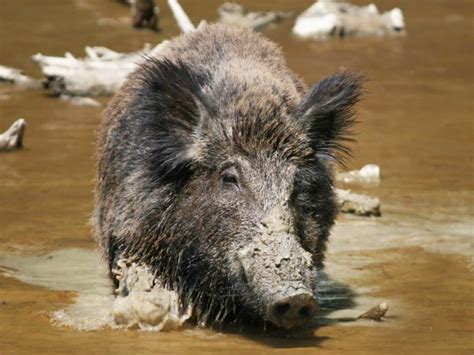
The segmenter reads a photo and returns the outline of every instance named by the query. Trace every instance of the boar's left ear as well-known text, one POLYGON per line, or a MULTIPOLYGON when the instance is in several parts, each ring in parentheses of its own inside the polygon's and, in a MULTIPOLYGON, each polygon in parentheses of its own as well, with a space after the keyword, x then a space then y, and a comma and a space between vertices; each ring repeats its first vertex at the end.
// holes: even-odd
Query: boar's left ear
POLYGON ((343 164, 346 157, 351 155, 348 147, 344 145, 345 142, 352 141, 350 129, 355 122, 353 106, 359 101, 361 91, 362 77, 349 73, 340 73, 327 77, 311 88, 311 89, 299 105, 297 111, 298 118, 303 124, 307 132, 316 155, 323 159, 336 161, 343 164))

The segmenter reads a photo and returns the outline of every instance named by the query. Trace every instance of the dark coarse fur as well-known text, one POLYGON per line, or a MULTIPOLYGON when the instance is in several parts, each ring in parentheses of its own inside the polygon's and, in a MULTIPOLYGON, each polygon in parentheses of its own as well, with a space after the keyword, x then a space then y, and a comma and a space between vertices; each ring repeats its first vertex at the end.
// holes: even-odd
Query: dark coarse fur
POLYGON ((331 164, 349 151, 343 144, 352 122, 352 107, 359 97, 359 78, 347 73, 335 74, 309 89, 287 66, 278 47, 254 32, 214 24, 173 40, 163 50, 158 58, 149 58, 129 78, 106 110, 99 138, 98 165, 94 229, 112 269, 117 256, 132 256, 150 265, 166 286, 177 291, 184 306, 192 305, 197 318, 204 322, 217 323, 223 320, 260 319, 264 317, 261 305, 236 266, 236 250, 251 242, 259 222, 281 198, 289 200, 300 245, 313 256, 314 265, 321 268, 327 239, 337 213, 331 171, 331 164), (222 174, 229 166, 238 171, 238 184, 233 176, 222 178, 222 174))

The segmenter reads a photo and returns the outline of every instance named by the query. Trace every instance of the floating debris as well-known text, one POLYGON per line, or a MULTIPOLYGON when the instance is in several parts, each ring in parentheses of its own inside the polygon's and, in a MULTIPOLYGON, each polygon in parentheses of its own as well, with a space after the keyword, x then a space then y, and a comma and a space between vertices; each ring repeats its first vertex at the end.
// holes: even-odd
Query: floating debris
POLYGON ((380 321, 384 317, 388 310, 388 304, 384 302, 370 309, 366 312, 358 316, 357 319, 367 319, 376 321, 380 321))
POLYGON ((219 18, 219 22, 231 25, 235 25, 254 29, 252 30, 260 31, 272 24, 278 23, 291 16, 293 13, 278 11, 268 11, 250 12, 242 6, 236 3, 227 2, 221 5, 218 10, 219 18))
POLYGON ((102 105, 101 103, 96 100, 89 97, 76 97, 68 95, 62 95, 60 96, 60 100, 71 103, 73 105, 80 106, 101 107, 102 105))
POLYGON ((21 70, 0 65, 0 82, 2 81, 26 88, 41 88, 41 81, 29 77, 24 74, 21 70))
POLYGON ((405 24, 403 14, 399 8, 395 8, 390 11, 380 13, 374 3, 367 6, 358 6, 347 3, 330 0, 319 0, 297 17, 295 24, 292 31, 296 35, 305 38, 319 38, 356 36, 358 37, 391 35, 403 33, 405 28, 405 24))
POLYGON ((341 212, 346 213, 351 213, 360 216, 374 216, 378 217, 381 216, 380 206, 380 202, 378 198, 359 194, 353 193, 349 190, 336 189, 337 197, 341 212))
POLYGON ((0 134, 0 151, 10 151, 20 149, 23 147, 23 137, 25 132, 26 126, 26 121, 22 118, 20 118, 11 125, 9 129, 2 134, 0 134))
POLYGON ((380 183, 380 167, 375 164, 368 164, 364 166, 359 170, 353 170, 348 172, 342 173, 338 173, 336 176, 337 182, 348 183, 375 184, 380 183))

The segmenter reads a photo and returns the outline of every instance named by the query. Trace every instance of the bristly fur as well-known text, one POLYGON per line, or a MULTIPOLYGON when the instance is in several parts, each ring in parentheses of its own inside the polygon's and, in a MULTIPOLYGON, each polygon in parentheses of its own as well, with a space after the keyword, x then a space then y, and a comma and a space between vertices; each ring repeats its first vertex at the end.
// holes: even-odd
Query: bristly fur
POLYGON ((192 163, 193 155, 191 151, 193 146, 195 129, 200 123, 202 105, 199 101, 202 91, 202 87, 210 80, 207 74, 193 72, 191 68, 178 60, 173 62, 168 59, 159 59, 152 57, 147 57, 141 69, 136 76, 137 85, 141 86, 136 98, 137 106, 133 108, 142 114, 142 119, 149 123, 146 127, 147 132, 140 132, 144 138, 150 139, 149 146, 152 150, 148 153, 151 159, 148 163, 158 170, 162 179, 172 178, 178 174, 182 174, 192 163), (156 113, 163 113, 160 120, 156 118, 156 113))
MULTIPOLYGON (((327 240, 337 212, 329 158, 335 159, 340 152, 348 152, 341 142, 346 141, 349 126, 353 123, 351 106, 360 98, 359 79, 349 74, 339 74, 324 80, 307 93, 306 85, 288 68, 278 47, 252 31, 220 25, 212 25, 173 40, 160 51, 159 57, 147 59, 128 79, 106 109, 99 137, 95 211, 93 219, 95 234, 112 269, 118 257, 133 257, 149 266, 165 286, 178 292, 182 306, 192 305, 194 314, 200 323, 217 324, 226 321, 266 322, 264 301, 242 275, 236 252, 249 245, 260 233, 260 221, 276 205, 287 201, 294 219, 298 252, 312 253, 314 263, 306 270, 294 270, 296 274, 309 274, 314 267, 322 267, 327 240), (238 182, 229 188, 222 180, 223 173, 230 164, 236 172, 238 182)), ((261 284, 271 284, 271 280, 262 280, 261 284)), ((306 284, 314 284, 314 280, 305 280, 306 284)))
POLYGON ((356 121, 354 117, 354 105, 359 101, 361 93, 361 85, 363 81, 362 77, 348 72, 343 72, 327 77, 314 86, 302 101, 299 107, 299 115, 308 128, 308 134, 310 138, 312 147, 318 156, 325 160, 332 160, 344 166, 346 158, 351 156, 350 149, 344 144, 353 141, 351 129, 356 121))

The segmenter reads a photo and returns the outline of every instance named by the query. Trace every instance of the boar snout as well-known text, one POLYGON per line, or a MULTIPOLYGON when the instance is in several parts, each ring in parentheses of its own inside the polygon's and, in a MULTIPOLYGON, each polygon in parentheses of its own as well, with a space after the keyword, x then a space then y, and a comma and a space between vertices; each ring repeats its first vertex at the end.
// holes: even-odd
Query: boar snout
POLYGON ((319 307, 316 299, 312 293, 304 292, 281 298, 270 304, 267 310, 267 317, 276 325, 288 329, 305 325, 313 319, 316 314, 319 307))
POLYGON ((248 245, 240 249, 238 256, 239 261, 244 273, 246 282, 254 295, 259 308, 264 318, 268 320, 278 327, 283 327, 287 329, 303 326, 313 319, 318 309, 318 303, 314 295, 316 275, 311 256, 301 245, 298 237, 294 234, 288 209, 284 206, 280 206, 273 209, 270 214, 261 221, 261 229, 248 245))

